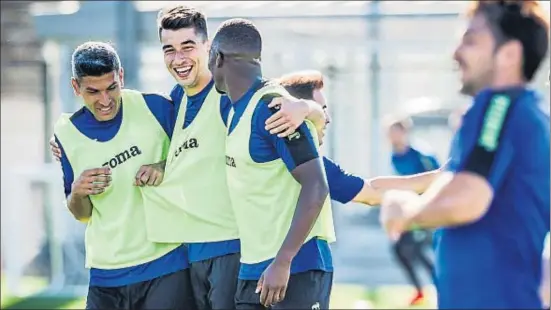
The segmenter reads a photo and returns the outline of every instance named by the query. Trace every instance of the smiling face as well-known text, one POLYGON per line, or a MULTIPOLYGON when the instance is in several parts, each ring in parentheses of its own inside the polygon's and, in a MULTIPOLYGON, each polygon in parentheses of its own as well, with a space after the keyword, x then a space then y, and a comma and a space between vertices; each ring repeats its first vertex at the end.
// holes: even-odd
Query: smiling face
POLYGON ((188 88, 192 88, 199 83, 201 74, 205 74, 205 70, 208 72, 207 64, 208 60, 208 54, 209 44, 207 40, 200 35, 192 28, 183 28, 176 30, 172 30, 162 29, 160 34, 165 64, 169 72, 181 86, 188 88))
POLYGON ((454 54, 454 60, 458 63, 461 73, 462 93, 468 95, 472 96, 491 83, 494 73, 495 57, 495 41, 491 30, 488 25, 485 17, 481 14, 476 14, 470 21, 461 41, 454 54))
POLYGON ((73 78, 71 82, 75 94, 82 97, 85 105, 92 113, 98 121, 105 121, 112 120, 117 114, 120 108, 121 100, 121 90, 123 86, 123 71, 121 68, 119 72, 114 71, 100 76, 85 76, 79 79, 73 78))

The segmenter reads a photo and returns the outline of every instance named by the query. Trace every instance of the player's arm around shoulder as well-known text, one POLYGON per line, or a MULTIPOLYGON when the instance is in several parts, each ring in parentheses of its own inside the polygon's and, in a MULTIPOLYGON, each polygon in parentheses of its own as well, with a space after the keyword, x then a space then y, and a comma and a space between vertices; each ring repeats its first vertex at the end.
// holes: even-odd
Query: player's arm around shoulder
POLYGON ((322 107, 312 100, 298 99, 290 96, 274 97, 267 95, 263 99, 274 112, 265 122, 266 129, 272 134, 276 134, 280 137, 286 137, 295 131, 304 121, 306 119, 312 122, 316 129, 324 128, 326 121, 326 116, 322 107))

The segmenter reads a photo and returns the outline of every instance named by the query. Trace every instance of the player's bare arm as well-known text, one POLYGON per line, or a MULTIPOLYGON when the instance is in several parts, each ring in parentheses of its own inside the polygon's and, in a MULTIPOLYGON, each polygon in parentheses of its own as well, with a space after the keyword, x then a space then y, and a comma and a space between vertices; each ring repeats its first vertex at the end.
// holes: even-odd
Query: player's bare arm
POLYGON ((358 194, 351 200, 354 202, 365 204, 370 206, 374 206, 380 204, 384 191, 379 189, 374 188, 368 181, 365 181, 362 188, 358 194))
POLYGON ((302 186, 298 199, 297 206, 291 224, 290 228, 284 241, 274 260, 266 270, 259 281, 257 289, 261 293, 260 300, 263 305, 268 306, 272 305, 284 299, 290 274, 290 266, 293 259, 305 241, 321 211, 329 191, 323 168, 319 158, 315 158, 298 166, 291 172, 293 176, 302 186))
POLYGON ((487 180, 483 177, 477 174, 465 171, 453 175, 449 172, 443 173, 425 193, 421 198, 421 209, 411 220, 414 224, 428 228, 446 226, 455 226, 470 223, 479 219, 485 214, 489 207, 493 196, 493 191, 487 180))
POLYGON ((410 191, 389 191, 383 202, 383 211, 381 215, 381 221, 391 237, 398 237, 403 231, 407 230, 413 226, 427 228, 457 226, 474 222, 481 218, 489 208, 493 195, 493 191, 486 178, 471 172, 460 172, 456 174, 449 172, 443 172, 424 194, 419 196, 410 191))
POLYGON ((322 107, 313 100, 296 99, 293 97, 279 97, 272 100, 268 106, 270 108, 278 108, 277 112, 273 114, 270 118, 266 120, 266 130, 270 131, 271 134, 276 134, 280 137, 285 137, 293 133, 303 122, 306 118, 314 124, 316 128, 320 128, 324 126, 326 121, 325 114, 322 107))
POLYGON ((110 169, 106 167, 89 169, 82 172, 78 179, 73 183, 71 193, 67 199, 68 203, 68 207, 70 211, 77 220, 85 222, 91 217, 93 207, 89 197, 91 195, 95 195, 103 193, 110 184, 111 180, 111 173, 110 169))
POLYGON ((417 174, 406 176, 385 176, 373 178, 367 181, 374 190, 382 191, 391 189, 406 190, 413 191, 419 194, 424 193, 434 181, 438 178, 448 165, 449 160, 439 168, 435 170, 417 174))

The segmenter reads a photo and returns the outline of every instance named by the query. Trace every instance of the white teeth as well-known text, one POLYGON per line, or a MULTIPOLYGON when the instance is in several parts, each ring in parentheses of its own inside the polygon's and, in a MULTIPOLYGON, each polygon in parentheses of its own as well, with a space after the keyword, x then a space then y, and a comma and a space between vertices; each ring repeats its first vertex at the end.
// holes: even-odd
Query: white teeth
POLYGON ((190 70, 191 70, 192 66, 184 66, 186 67, 176 68, 175 69, 175 70, 178 74, 185 73, 190 70))

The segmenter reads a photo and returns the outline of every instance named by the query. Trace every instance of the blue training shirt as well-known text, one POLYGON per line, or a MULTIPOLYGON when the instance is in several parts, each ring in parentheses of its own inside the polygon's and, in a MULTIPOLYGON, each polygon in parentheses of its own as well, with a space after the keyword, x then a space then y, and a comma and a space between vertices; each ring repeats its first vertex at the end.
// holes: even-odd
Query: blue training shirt
MULTIPOLYGON (((251 134, 249 145, 250 155, 253 160, 260 163, 272 161, 281 158, 289 171, 294 170, 300 164, 283 139, 269 133, 265 128, 265 122, 273 113, 268 107, 266 102, 260 102, 256 107, 252 117, 251 134)), ((303 272, 311 270, 320 270, 329 272, 333 271, 332 255, 328 243, 324 240, 314 238, 303 245, 291 263, 291 274, 303 272)), ((259 79, 252 86, 240 99, 233 104, 234 114, 229 129, 230 133, 235 128, 244 112, 250 100, 263 81, 259 79)), ((272 260, 272 259, 255 264, 241 264, 239 278, 245 280, 258 280, 272 260)), ((315 147, 314 141, 306 125, 302 124, 299 129, 306 138, 301 142, 305 144, 300 147, 307 149, 309 153, 319 156, 315 147)))
POLYGON ((403 153, 399 153, 393 152, 391 158, 391 162, 394 169, 398 175, 409 175, 426 172, 431 170, 438 169, 440 165, 438 161, 434 156, 426 154, 417 149, 411 146, 403 153))
POLYGON ((453 172, 467 172, 474 173, 486 179, 494 192, 493 200, 486 214, 479 221, 458 227, 440 229, 440 239, 436 247, 436 268, 439 308, 502 309, 543 309, 538 294, 541 276, 541 255, 546 234, 549 230, 550 206, 550 118, 540 105, 540 98, 534 91, 523 88, 513 88, 502 90, 484 90, 475 97, 473 105, 464 117, 462 126, 457 133, 452 145, 449 169, 453 172), (499 114, 505 111, 505 118, 501 122, 499 114), (510 105, 504 103, 504 97, 510 99, 510 105), (486 117, 492 120, 484 123, 486 117), (492 101, 494 108, 489 110, 492 101))
POLYGON ((364 181, 361 177, 348 173, 337 164, 328 158, 324 156, 323 159, 331 199, 344 204, 351 202, 360 192, 364 185, 364 181))
MULTIPOLYGON (((190 263, 197 262, 240 252, 240 243, 238 239, 214 242, 194 243, 187 244, 188 250, 188 256, 190 263)), ((192 96, 188 96, 184 124, 184 128, 190 125, 197 115, 201 108, 207 96, 214 86, 214 80, 210 80, 212 81, 202 90, 198 93, 192 96)), ((170 95, 174 103, 176 114, 178 113, 181 102, 185 92, 182 86, 176 85, 172 90, 170 95)), ((220 116, 225 124, 231 108, 231 104, 227 96, 222 96, 220 104, 220 116)))
MULTIPOLYGON (((107 287, 114 287, 127 285, 153 279, 181 270, 188 268, 188 261, 185 246, 180 246, 169 253, 153 261, 135 266, 131 267, 109 270, 91 268, 90 273, 90 286, 107 287)), ((89 138, 103 142, 111 140, 117 133, 122 123, 122 110, 124 107, 124 102, 113 120, 100 122, 96 120, 92 113, 85 107, 76 112, 71 120, 77 129, 89 138)), ((172 130, 175 120, 173 103, 165 97, 155 94, 143 94, 144 99, 148 107, 157 120, 169 137, 172 135, 172 130)), ((67 158, 64 154, 63 147, 56 136, 56 141, 62 151, 61 162, 63 174, 65 195, 69 196, 71 192, 72 184, 74 180, 74 172, 67 158)))

